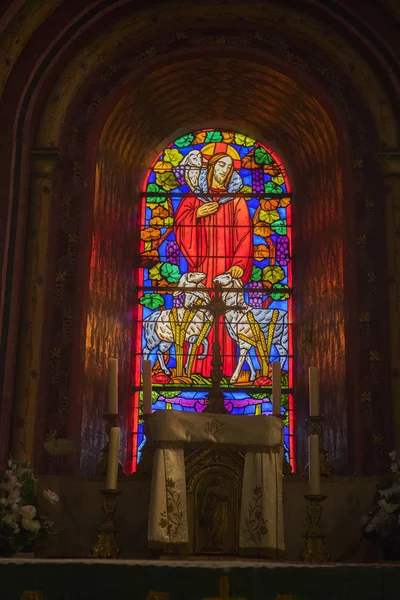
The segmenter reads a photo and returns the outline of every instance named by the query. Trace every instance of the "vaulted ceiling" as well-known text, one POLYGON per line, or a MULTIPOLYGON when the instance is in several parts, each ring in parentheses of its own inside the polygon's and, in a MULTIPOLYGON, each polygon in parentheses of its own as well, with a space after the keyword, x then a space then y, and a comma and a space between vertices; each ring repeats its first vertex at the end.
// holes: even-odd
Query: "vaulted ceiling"
POLYGON ((325 110, 310 91, 283 73, 253 61, 234 58, 212 57, 208 56, 202 59, 184 60, 155 70, 126 92, 115 107, 102 134, 101 147, 119 155, 129 167, 149 164, 160 147, 177 132, 184 133, 202 126, 223 125, 263 139, 279 150, 282 156, 291 157, 292 168, 307 170, 312 162, 316 167, 331 158, 337 145, 337 140, 333 125, 325 110))

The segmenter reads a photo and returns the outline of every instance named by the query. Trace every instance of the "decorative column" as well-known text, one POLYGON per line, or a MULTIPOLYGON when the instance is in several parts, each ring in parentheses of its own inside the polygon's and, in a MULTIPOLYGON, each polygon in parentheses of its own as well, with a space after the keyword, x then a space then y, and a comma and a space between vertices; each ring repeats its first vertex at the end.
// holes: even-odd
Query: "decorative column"
POLYGON ((386 232, 389 284, 388 288, 390 319, 390 328, 388 335, 390 342, 390 350, 391 362, 390 367, 391 395, 394 425, 394 441, 396 450, 400 453, 400 405, 398 401, 400 394, 400 346, 399 342, 400 320, 400 149, 397 148, 378 153, 378 158, 385 178, 386 218, 386 232))
POLYGON ((41 354, 45 305, 47 267, 48 263, 50 223, 55 175, 59 162, 59 152, 56 147, 31 150, 31 173, 29 209, 28 214, 23 293, 21 310, 15 394, 11 451, 13 457, 20 460, 25 458, 32 459, 33 454, 41 361, 41 354))

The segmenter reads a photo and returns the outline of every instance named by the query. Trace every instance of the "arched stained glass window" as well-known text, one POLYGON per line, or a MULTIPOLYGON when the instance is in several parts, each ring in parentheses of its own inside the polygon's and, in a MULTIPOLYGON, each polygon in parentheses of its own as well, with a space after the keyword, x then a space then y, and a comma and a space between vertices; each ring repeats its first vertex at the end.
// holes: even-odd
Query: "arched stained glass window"
POLYGON ((152 360, 153 410, 204 411, 208 405, 211 393, 220 390, 226 411, 233 414, 271 414, 271 362, 280 361, 282 369, 282 412, 284 416, 286 455, 293 465, 292 331, 291 326, 292 277, 291 272, 291 195, 286 175, 278 157, 261 143, 240 133, 212 129, 193 132, 178 138, 159 155, 148 173, 143 191, 140 221, 140 264, 136 270, 137 296, 135 319, 133 368, 134 388, 133 448, 134 470, 145 441, 142 418, 142 358, 152 360))

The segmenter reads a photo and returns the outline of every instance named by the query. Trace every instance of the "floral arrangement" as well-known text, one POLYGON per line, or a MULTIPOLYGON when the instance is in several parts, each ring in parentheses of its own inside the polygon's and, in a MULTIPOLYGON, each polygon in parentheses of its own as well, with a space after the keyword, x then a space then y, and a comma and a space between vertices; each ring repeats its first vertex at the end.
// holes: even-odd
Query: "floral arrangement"
MULTIPOLYGON (((38 516, 36 504, 36 481, 28 461, 18 462, 10 458, 8 462, 8 467, 0 481, 0 555, 10 555, 30 547, 34 539, 38 537, 41 532, 58 533, 54 523, 48 516, 38 516)), ((56 493, 49 490, 44 490, 43 495, 49 506, 55 505, 59 499, 56 493)))
POLYGON ((385 554, 399 554, 400 559, 400 458, 398 458, 395 451, 389 453, 391 464, 391 474, 383 478, 378 482, 372 509, 363 519, 362 529, 365 536, 368 540, 382 547, 385 554))

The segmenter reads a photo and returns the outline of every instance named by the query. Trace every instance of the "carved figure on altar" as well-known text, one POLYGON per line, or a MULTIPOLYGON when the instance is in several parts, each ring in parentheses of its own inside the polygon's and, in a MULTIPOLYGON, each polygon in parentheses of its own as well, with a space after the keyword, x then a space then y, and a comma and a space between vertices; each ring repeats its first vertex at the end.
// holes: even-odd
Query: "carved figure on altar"
MULTIPOLYGON (((204 282, 207 287, 212 287, 215 276, 229 272, 234 278, 241 279, 244 284, 248 281, 251 273, 253 257, 253 241, 252 222, 245 198, 237 194, 243 185, 242 178, 234 168, 234 158, 228 153, 229 145, 227 152, 214 154, 208 161, 207 168, 200 171, 198 185, 192 193, 182 199, 176 212, 174 233, 181 251, 188 263, 189 271, 203 271, 206 276, 204 282)), ((219 324, 220 346, 224 347, 223 370, 225 374, 231 376, 236 366, 235 345, 223 324, 219 324)), ((211 356, 200 364, 196 364, 196 372, 209 373, 211 356)), ((209 341, 213 340, 213 332, 211 332, 209 341)))
POLYGON ((203 530, 204 534, 206 549, 213 550, 221 550, 224 546, 225 537, 229 529, 231 510, 231 501, 227 492, 223 487, 220 477, 214 477, 211 481, 210 486, 205 489, 202 499, 201 513, 199 516, 199 523, 203 530))

